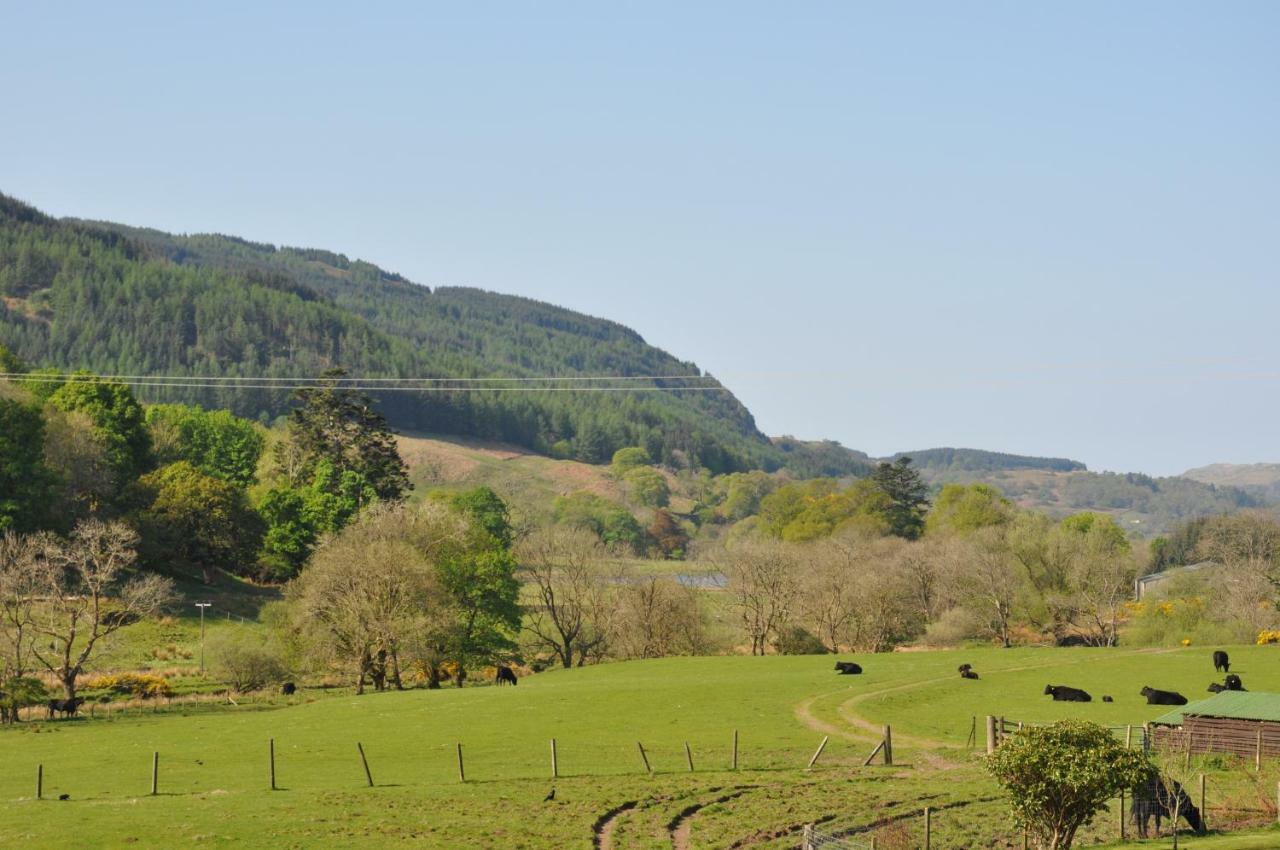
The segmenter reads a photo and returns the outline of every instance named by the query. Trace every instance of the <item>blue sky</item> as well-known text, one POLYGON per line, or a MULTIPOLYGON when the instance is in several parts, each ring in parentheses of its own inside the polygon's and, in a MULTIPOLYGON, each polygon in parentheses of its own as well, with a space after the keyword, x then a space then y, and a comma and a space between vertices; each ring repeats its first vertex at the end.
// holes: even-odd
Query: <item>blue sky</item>
POLYGON ((527 295, 618 320, 728 382, 769 433, 832 438, 874 454, 943 445, 1069 456, 1099 468, 1168 474, 1211 461, 1278 461, 1280 346, 1280 3, 983 3, 361 4, 300 4, 5 4, 0 10, 0 189, 56 214, 102 218, 182 232, 221 231, 269 242, 330 248, 368 259, 427 285, 458 284, 527 295))

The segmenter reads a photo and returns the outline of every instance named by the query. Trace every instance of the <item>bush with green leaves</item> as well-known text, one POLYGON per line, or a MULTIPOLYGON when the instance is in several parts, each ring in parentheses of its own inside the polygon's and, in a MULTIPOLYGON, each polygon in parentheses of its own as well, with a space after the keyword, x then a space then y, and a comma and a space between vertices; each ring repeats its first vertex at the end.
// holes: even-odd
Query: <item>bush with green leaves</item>
POLYGON ((1041 850, 1068 850, 1073 844, 1076 833, 1099 812, 1107 810, 1107 802, 1142 783, 1154 769, 1143 752, 1128 749, 1103 726, 1083 720, 1063 720, 1045 726, 1029 727, 1017 732, 986 758, 986 766, 1010 797, 1015 820, 1027 829, 1041 850))
POLYGON ((261 632, 244 627, 223 629, 210 635, 206 649, 210 670, 214 676, 230 685, 238 692, 252 691, 289 678, 291 674, 285 663, 281 649, 270 639, 261 632))
POLYGON ((829 650, 818 637, 803 627, 795 625, 782 628, 774 641, 774 648, 780 655, 810 655, 827 654, 829 650))

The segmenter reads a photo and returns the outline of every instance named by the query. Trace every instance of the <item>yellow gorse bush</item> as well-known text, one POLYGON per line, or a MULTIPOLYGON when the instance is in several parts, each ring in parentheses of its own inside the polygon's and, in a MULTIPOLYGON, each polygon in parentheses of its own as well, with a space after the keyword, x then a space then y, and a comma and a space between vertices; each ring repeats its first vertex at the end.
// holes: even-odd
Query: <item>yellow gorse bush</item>
POLYGON ((146 673, 124 672, 93 676, 85 681, 84 688, 94 690, 105 690, 122 695, 129 695, 147 698, 171 696, 173 692, 169 682, 162 676, 146 673))

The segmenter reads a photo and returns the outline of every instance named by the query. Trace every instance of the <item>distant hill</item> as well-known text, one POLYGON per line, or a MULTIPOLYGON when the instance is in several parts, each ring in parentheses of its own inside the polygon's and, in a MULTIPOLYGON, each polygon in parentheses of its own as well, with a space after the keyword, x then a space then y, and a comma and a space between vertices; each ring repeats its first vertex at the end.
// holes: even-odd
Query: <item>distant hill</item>
POLYGON ((945 470, 923 467, 922 475, 935 490, 947 483, 985 483, 996 487, 1023 508, 1043 511, 1058 517, 1087 510, 1111 514, 1126 528, 1147 536, 1163 533, 1184 520, 1270 504, 1269 499, 1241 488, 1208 484, 1183 477, 1156 478, 1139 473, 1097 473, 1085 470, 1065 472, 1030 468, 981 471, 945 470))
MULTIPOLYGON (((179 235, 115 224, 52 218, 0 194, 0 340, 31 364, 123 375, 311 377, 333 366, 367 377, 700 376, 699 367, 654 347, 624 325, 528 299, 465 288, 427 289, 372 264, 326 250, 280 247, 224 235, 179 235)), ((383 393, 380 402, 396 427, 507 442, 548 455, 602 464, 622 445, 641 445, 670 466, 705 466, 717 472, 785 466, 792 456, 759 432, 749 411, 729 391, 591 392, 530 392, 506 389, 480 393, 383 393)), ((196 402, 266 420, 287 410, 289 392, 259 387, 235 390, 177 386, 144 391, 145 400, 196 402)), ((678 381, 658 382, 668 388, 688 385, 678 381)), ((719 386, 709 377, 698 384, 719 386)))
POLYGON ((1219 463, 1192 469, 1183 473, 1183 477, 1209 484, 1237 487, 1273 501, 1280 500, 1280 463, 1231 464, 1227 463, 1219 463))
POLYGON ((917 468, 928 470, 935 475, 950 472, 966 473, 1029 469, 1063 472, 1082 471, 1087 468, 1084 463, 1064 458, 1026 456, 974 449, 956 448, 936 448, 909 452, 899 452, 888 459, 893 461, 905 456, 910 457, 917 468))

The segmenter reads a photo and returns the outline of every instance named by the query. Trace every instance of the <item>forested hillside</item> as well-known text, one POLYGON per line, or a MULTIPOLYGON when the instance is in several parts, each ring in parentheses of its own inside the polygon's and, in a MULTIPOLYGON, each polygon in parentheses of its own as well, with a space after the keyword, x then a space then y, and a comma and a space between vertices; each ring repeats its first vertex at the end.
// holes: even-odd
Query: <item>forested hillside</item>
MULTIPOLYGON (((337 366, 363 377, 701 376, 699 369, 654 347, 622 325, 523 298, 461 288, 426 289, 372 265, 327 251, 277 247, 219 235, 178 236, 112 224, 53 219, 18 201, 0 195, 0 339, 34 367, 87 368, 105 374, 216 377, 310 377, 337 366)), ((550 455, 601 463, 623 446, 640 445, 666 464, 723 471, 781 467, 794 455, 766 439, 742 404, 724 389, 617 393, 516 391, 509 384, 495 392, 382 393, 378 399, 394 425, 421 431, 474 436, 516 443, 550 455)), ((145 400, 195 402, 262 420, 284 412, 289 392, 262 388, 234 390, 174 386, 141 390, 145 400)), ((694 382, 637 382, 637 386, 719 387, 705 375, 694 382)))
POLYGON ((1065 458, 1027 456, 980 450, 948 447, 909 452, 900 452, 889 459, 894 460, 904 456, 910 456, 917 467, 938 476, 950 472, 969 473, 1024 469, 1033 469, 1066 472, 1086 470, 1085 464, 1065 458))

